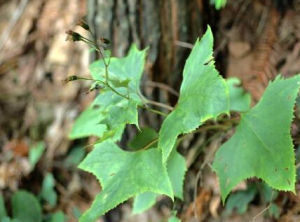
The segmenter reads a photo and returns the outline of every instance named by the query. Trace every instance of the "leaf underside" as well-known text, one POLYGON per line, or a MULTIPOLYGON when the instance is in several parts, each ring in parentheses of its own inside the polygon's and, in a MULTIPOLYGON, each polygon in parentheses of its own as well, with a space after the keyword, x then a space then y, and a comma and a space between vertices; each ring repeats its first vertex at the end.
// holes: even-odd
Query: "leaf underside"
POLYGON ((216 154, 213 167, 219 178, 223 203, 231 190, 242 180, 252 177, 257 177, 263 180, 272 187, 279 190, 295 192, 295 161, 292 141, 290 133, 290 129, 293 116, 293 109, 299 88, 300 80, 300 74, 292 78, 286 79, 278 76, 274 81, 270 83, 260 101, 254 108, 242 115, 240 123, 236 130, 235 134, 224 144, 220 148, 216 154))

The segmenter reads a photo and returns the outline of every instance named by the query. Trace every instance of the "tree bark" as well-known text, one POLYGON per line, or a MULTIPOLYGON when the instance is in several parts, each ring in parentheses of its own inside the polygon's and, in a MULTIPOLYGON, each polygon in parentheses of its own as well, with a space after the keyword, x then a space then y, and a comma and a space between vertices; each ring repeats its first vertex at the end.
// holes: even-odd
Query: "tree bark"
POLYGON ((114 56, 124 56, 133 42, 140 48, 148 47, 148 54, 146 70, 147 78, 152 80, 166 83, 178 89, 181 79, 182 69, 186 58, 190 50, 185 43, 193 43, 197 38, 203 34, 203 30, 206 29, 203 15, 204 7, 207 15, 207 9, 211 11, 210 6, 205 1, 199 0, 186 1, 178 0, 153 0, 149 1, 137 0, 88 0, 88 19, 90 24, 92 24, 95 34, 97 38, 104 37, 110 39, 112 43, 112 52, 114 56))

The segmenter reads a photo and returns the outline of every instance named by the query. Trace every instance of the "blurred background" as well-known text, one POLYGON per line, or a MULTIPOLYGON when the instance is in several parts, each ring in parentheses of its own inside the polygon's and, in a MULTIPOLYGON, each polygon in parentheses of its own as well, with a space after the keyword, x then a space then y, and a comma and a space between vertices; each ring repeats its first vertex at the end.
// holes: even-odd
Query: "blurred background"
MULTIPOLYGON (((77 221, 78 216, 89 207, 95 195, 101 190, 95 178, 76 168, 87 152, 86 145, 94 141, 93 138, 72 141, 67 138, 75 118, 88 106, 95 96, 95 92, 87 93, 90 84, 86 82, 72 82, 64 85, 63 80, 70 75, 89 75, 88 67, 97 57, 85 44, 66 41, 66 31, 73 29, 87 36, 86 31, 76 25, 81 18, 85 17, 97 40, 103 37, 111 41, 110 47, 114 56, 124 56, 132 43, 136 43, 140 49, 149 47, 147 60, 141 88, 147 98, 175 106, 177 100, 184 63, 196 39, 202 36, 208 24, 212 27, 215 39, 214 53, 217 67, 223 77, 237 77, 241 79, 243 87, 252 94, 252 105, 258 101, 269 81, 279 73, 287 77, 300 73, 300 0, 228 0, 226 6, 220 10, 216 10, 209 0, 154 0, 150 1, 136 0, 50 0, 0 0, 0 188, 3 201, 9 213, 11 209, 11 196, 19 190, 25 190, 36 196, 42 208, 44 221, 59 221, 61 215, 68 221, 77 221), (173 90, 163 90, 169 86, 173 90)), ((259 193, 252 194, 245 189, 245 184, 237 188, 237 193, 240 191, 242 201, 233 206, 222 206, 216 177, 209 167, 202 167, 202 162, 212 162, 213 152, 222 144, 224 138, 211 140, 198 157, 190 163, 185 185, 185 202, 175 203, 182 221, 249 221, 268 206, 259 193), (193 196, 195 180, 200 167, 202 171, 202 182, 197 189, 197 197, 193 196)), ((141 215, 132 215, 130 201, 118 207, 99 220, 105 222, 165 221, 173 206, 168 199, 161 198, 154 208, 141 215)), ((300 221, 299 183, 296 196, 288 193, 278 193, 273 197, 274 209, 266 216, 257 217, 256 221, 300 221)), ((191 137, 185 141, 179 149, 188 159, 192 155, 190 147, 197 147, 201 141, 212 137, 211 132, 204 132, 199 138, 191 137)), ((162 119, 153 114, 141 112, 140 123, 159 129, 162 119)), ((299 138, 299 116, 297 113, 292 129, 293 138, 299 138)), ((133 136, 134 130, 129 125, 122 141, 124 145, 133 136)))

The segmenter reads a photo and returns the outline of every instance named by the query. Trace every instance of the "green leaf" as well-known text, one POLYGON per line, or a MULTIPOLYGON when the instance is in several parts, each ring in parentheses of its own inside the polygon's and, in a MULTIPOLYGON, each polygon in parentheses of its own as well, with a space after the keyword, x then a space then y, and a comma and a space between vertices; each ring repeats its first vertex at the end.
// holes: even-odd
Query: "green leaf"
POLYGON ((161 151, 157 149, 153 149, 134 152, 126 152, 122 150, 110 140, 105 141, 96 145, 92 152, 88 154, 88 155, 78 167, 94 174, 100 182, 102 189, 101 193, 97 195, 90 209, 85 212, 80 218, 80 222, 89 222, 95 220, 109 210, 128 199, 136 195, 146 192, 151 192, 168 195, 173 199, 173 193, 170 181, 168 176, 166 167, 162 163, 161 151))
MULTIPOLYGON (((105 91, 98 96, 94 101, 89 108, 88 108, 79 116, 75 122, 71 132, 69 136, 72 139, 74 139, 91 136, 96 136, 105 139, 112 137, 115 141, 120 139, 124 128, 126 124, 133 124, 138 125, 138 114, 137 110, 138 102, 135 100, 128 100, 118 95, 111 91, 105 91)), ((123 88, 118 91, 121 93, 126 93, 126 90, 123 88)))
MULTIPOLYGON (((138 127, 138 115, 137 108, 141 103, 139 86, 145 62, 146 50, 139 51, 135 45, 133 45, 130 50, 127 56, 123 58, 111 58, 108 68, 108 77, 110 86, 114 88, 113 89, 106 87, 90 106, 79 116, 75 122, 69 137, 74 139, 92 136, 100 137, 102 141, 110 138, 116 141, 120 139, 126 124, 134 124, 138 127), (129 96, 129 100, 120 95, 129 96)), ((90 67, 91 75, 96 82, 99 80, 105 83, 105 67, 103 61, 100 60, 93 63, 90 67)))
POLYGON ((0 220, 1 220, 6 217, 7 217, 7 214, 4 201, 2 194, 0 194, 0 220))
POLYGON ((91 136, 96 136, 101 137, 104 133, 106 129, 106 125, 104 124, 100 124, 100 122, 103 118, 103 115, 101 115, 100 109, 101 108, 97 107, 90 106, 83 112, 80 115, 76 120, 72 128, 72 130, 69 136, 70 139, 74 139, 86 137, 91 136))
POLYGON ((259 186, 259 190, 261 193, 262 198, 263 196, 263 201, 267 203, 271 202, 277 198, 278 194, 278 192, 274 190, 269 186, 265 183, 260 183, 259 186))
POLYGON ((134 198, 133 209, 133 214, 139 214, 149 209, 156 203, 156 199, 158 195, 158 194, 151 192, 146 192, 138 195, 134 198))
POLYGON ((74 207, 72 211, 72 215, 77 219, 79 219, 79 218, 81 215, 81 211, 76 207, 74 207))
POLYGON ((181 222, 181 220, 175 216, 174 215, 172 216, 168 219, 168 222, 181 222))
POLYGON ((226 5, 227 0, 213 0, 215 5, 215 8, 219 10, 220 9, 226 5))
POLYGON ((45 149, 45 145, 44 142, 40 142, 35 146, 30 148, 29 153, 29 161, 32 168, 33 169, 41 157, 45 149))
POLYGON ((239 191, 230 195, 227 201, 226 206, 226 213, 230 215, 235 208, 239 214, 242 214, 246 212, 248 207, 248 205, 254 198, 257 192, 257 191, 256 187, 252 185, 247 188, 247 190, 239 191))
POLYGON ((268 207, 268 212, 270 216, 276 219, 278 219, 280 215, 281 211, 281 207, 280 209, 275 203, 271 203, 269 209, 268 207))
POLYGON ((229 192, 241 181, 247 178, 253 177, 257 177, 262 179, 270 186, 275 189, 286 191, 295 191, 295 160, 292 141, 290 133, 291 122, 293 117, 293 109, 299 88, 300 80, 300 74, 292 78, 284 79, 279 76, 274 81, 270 83, 259 103, 249 111, 242 115, 240 123, 236 130, 236 132, 232 138, 220 147, 216 154, 213 167, 219 178, 222 197, 223 203, 229 192))
MULTIPOLYGON (((183 200, 183 185, 185 173, 187 169, 186 167, 186 163, 184 157, 179 154, 176 150, 173 150, 173 151, 168 160, 167 165, 167 171, 171 182, 174 195, 176 197, 182 200, 183 200)), ((158 194, 150 192, 148 192, 137 195, 134 200, 133 211, 133 213, 138 214, 143 212, 147 210, 152 207, 155 203, 155 201, 158 196, 158 194)))
POLYGON ((63 212, 60 211, 55 213, 51 216, 51 221, 49 222, 64 222, 65 220, 65 216, 63 212))
POLYGON ((230 78, 226 80, 226 81, 228 85, 229 91, 230 110, 235 111, 244 112, 249 110, 250 108, 251 98, 250 94, 245 92, 243 89, 243 88, 237 86, 242 83, 241 82, 238 78, 230 78))
POLYGON ((183 200, 183 185, 185 173, 187 169, 186 166, 185 158, 179 154, 176 150, 173 150, 173 151, 170 156, 167 163, 167 169, 169 177, 170 178, 174 194, 174 196, 182 200, 183 200))
POLYGON ((83 159, 86 153, 84 147, 82 146, 75 146, 70 152, 64 162, 65 166, 68 167, 77 166, 83 159))
POLYGON ((55 189, 54 190, 55 184, 55 180, 52 174, 48 172, 44 178, 42 186, 41 195, 43 199, 47 201, 50 205, 50 206, 54 207, 56 205, 57 201, 57 195, 55 189))
MULTIPOLYGON (((140 81, 143 71, 145 62, 146 50, 138 50, 136 45, 132 45, 129 51, 127 56, 123 58, 112 57, 109 64, 108 69, 109 82, 111 82, 114 87, 118 87, 128 85, 132 93, 139 93, 140 91, 139 89, 140 81)), ((105 81, 105 67, 103 61, 99 60, 90 65, 90 69, 93 79, 105 81)))
POLYGON ((200 41, 197 40, 193 49, 186 62, 183 73, 183 81, 181 85, 179 101, 174 110, 167 116, 162 125, 159 135, 159 148, 162 149, 163 157, 163 162, 166 162, 175 144, 178 135, 191 132, 208 119, 215 118, 222 113, 228 113, 229 105, 229 94, 227 86, 224 80, 221 76, 219 76, 212 60, 213 48, 213 36, 210 28, 208 27, 206 32, 200 41))
POLYGON ((20 221, 25 222, 41 222, 42 220, 42 214, 41 207, 38 201, 35 196, 28 192, 24 191, 18 191, 13 195, 12 200, 12 210, 13 218, 20 221))
POLYGON ((151 144, 149 148, 157 147, 157 142, 156 142, 152 144, 150 143, 154 141, 158 138, 158 134, 154 129, 147 127, 146 128, 142 128, 134 138, 128 143, 128 147, 133 150, 138 150, 142 148, 143 148, 149 144, 151 144))

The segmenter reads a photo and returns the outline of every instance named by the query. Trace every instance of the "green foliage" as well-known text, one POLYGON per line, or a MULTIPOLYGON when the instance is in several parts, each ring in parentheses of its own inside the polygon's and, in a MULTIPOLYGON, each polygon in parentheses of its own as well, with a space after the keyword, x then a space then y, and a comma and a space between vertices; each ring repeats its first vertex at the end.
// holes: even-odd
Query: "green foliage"
POLYGON ((168 195, 173 199, 173 192, 170 180, 169 180, 166 167, 162 163, 161 152, 157 149, 153 149, 134 152, 126 152, 122 150, 110 140, 107 140, 96 145, 93 150, 83 161, 79 166, 82 169, 92 173, 95 175, 101 184, 102 189, 101 193, 97 195, 90 209, 84 213, 80 219, 83 222, 94 221, 98 217, 122 202, 138 194, 151 191, 151 192, 168 195))
MULTIPOLYGON (((292 119, 292 112, 299 86, 300 75, 286 80, 279 77, 269 85, 262 99, 254 108, 250 109, 250 95, 241 89, 239 80, 233 79, 224 80, 215 69, 213 57, 213 37, 209 26, 202 39, 197 41, 185 64, 179 99, 173 111, 167 115, 158 134, 150 128, 143 128, 128 145, 130 152, 122 150, 115 142, 119 141, 127 124, 135 124, 138 128, 138 108, 144 108, 153 111, 157 111, 148 106, 147 101, 141 94, 139 87, 145 61, 146 50, 139 50, 133 45, 125 58, 108 58, 97 61, 90 66, 91 74, 93 79, 92 88, 101 87, 100 93, 89 107, 77 118, 69 137, 73 139, 91 136, 100 137, 93 149, 80 164, 79 168, 94 174, 100 182, 102 190, 96 197, 91 207, 80 217, 79 222, 89 222, 94 221, 109 210, 130 198, 135 197, 133 209, 135 213, 139 213, 154 205, 157 195, 167 195, 172 199, 176 198, 183 199, 183 188, 186 165, 184 157, 177 152, 176 147, 180 135, 194 132, 207 120, 211 119, 216 120, 220 114, 229 114, 229 110, 233 111, 242 112, 240 123, 236 130, 235 135, 222 146, 217 153, 213 166, 219 177, 222 197, 224 202, 231 189, 241 181, 250 177, 258 177, 275 189, 294 191, 295 179, 294 153, 290 133, 290 127, 292 119)), ((230 198, 228 206, 231 210, 238 205, 240 213, 245 211, 248 203, 253 199, 255 192, 251 189, 243 193, 237 193, 230 198)), ((227 1, 215 1, 216 7, 221 8, 227 1)), ((176 216, 171 219, 177 222, 176 216)))
POLYGON ((226 203, 226 213, 230 215, 235 208, 239 214, 241 214, 245 213, 248 207, 248 205, 254 198, 257 192, 257 191, 256 187, 252 185, 253 186, 249 186, 246 190, 241 191, 237 191, 237 192, 230 195, 226 203))
POLYGON ((64 222, 65 220, 65 216, 63 212, 60 211, 55 213, 51 216, 51 221, 49 222, 64 222))
POLYGON ((12 200, 12 211, 13 219, 21 222, 41 222, 42 220, 42 214, 41 207, 38 201, 34 195, 25 191, 18 191, 13 195, 12 200))
POLYGON ((157 143, 156 139, 158 138, 158 134, 154 129, 146 127, 147 128, 142 128, 134 138, 128 143, 128 147, 132 150, 137 150, 142 148, 148 145, 150 143, 149 148, 152 148, 157 147, 157 143), (152 142, 154 143, 151 143, 152 142))
POLYGON ((41 193, 41 197, 48 202, 51 207, 53 207, 56 205, 57 201, 57 195, 55 189, 54 190, 55 184, 55 180, 52 174, 51 173, 47 173, 43 180, 41 193))
POLYGON ((65 166, 68 167, 77 166, 83 159, 86 153, 84 147, 80 146, 75 146, 70 152, 64 162, 65 166))
POLYGON ((29 161, 32 169, 34 168, 37 162, 38 162, 42 155, 45 149, 45 145, 44 142, 39 142, 39 143, 35 145, 36 146, 30 148, 29 153, 29 161))
MULTIPOLYGON (((108 81, 114 87, 114 91, 107 86, 99 96, 94 100, 93 104, 84 111, 78 118, 75 123, 69 136, 72 139, 74 139, 92 136, 102 137, 102 139, 112 138, 114 141, 119 140, 126 124, 134 124, 138 127, 138 116, 137 107, 143 102, 141 102, 139 85, 145 61, 145 50, 139 51, 136 46, 132 46, 127 57, 123 58, 111 58, 108 69, 109 74, 108 81), (125 97, 129 97, 131 99, 126 99, 125 97)), ((106 81, 105 78, 105 67, 103 61, 95 61, 90 68, 92 77, 98 85, 106 81)))
POLYGON ((178 135, 193 131, 205 121, 212 118, 216 118, 220 113, 228 113, 229 106, 228 91, 227 85, 222 77, 218 75, 217 71, 212 60, 213 48, 213 36, 209 26, 201 41, 197 40, 193 49, 186 62, 183 73, 183 81, 180 90, 180 97, 175 109, 170 113, 164 121, 160 130, 158 147, 162 150, 163 156, 163 162, 166 162, 175 144, 178 135))
POLYGON ((0 222, 3 218, 7 217, 7 214, 5 206, 4 200, 2 195, 0 195, 0 222))
POLYGON ((218 9, 218 10, 225 6, 227 2, 227 0, 211 0, 214 4, 216 9, 218 9))
MULTIPOLYGON (((184 157, 179 154, 176 150, 173 150, 173 151, 167 163, 167 170, 169 178, 171 182, 172 187, 174 194, 174 196, 182 200, 183 200, 183 183, 186 170, 186 165, 184 157)), ((149 192, 147 192, 136 196, 133 207, 133 213, 137 214, 145 211, 152 207, 155 203, 156 197, 157 199, 158 194, 153 193, 149 192)))
POLYGON ((230 78, 226 80, 229 90, 230 110, 233 111, 244 112, 249 110, 250 108, 251 98, 250 94, 245 92, 239 85, 241 82, 239 79, 235 78, 230 78))
POLYGON ((268 211, 269 215, 274 218, 278 219, 280 215, 281 211, 281 210, 275 203, 271 203, 269 208, 268 211))
POLYGON ((146 192, 141 194, 140 194, 135 197, 133 205, 133 214, 139 214, 147 210, 153 206, 155 204, 157 196, 159 196, 155 193, 151 192, 146 192))
POLYGON ((299 88, 300 74, 292 78, 284 79, 279 76, 272 82, 268 86, 260 102, 254 108, 243 114, 239 125, 234 135, 230 140, 223 144, 216 154, 213 166, 219 178, 220 185, 222 196, 224 202, 231 189, 244 179, 252 177, 256 177, 260 178, 273 188, 280 190, 291 191, 295 191, 295 160, 292 141, 290 133, 291 122, 293 117, 293 109, 299 88))
POLYGON ((181 220, 175 216, 173 214, 168 220, 168 222, 181 222, 181 220))

